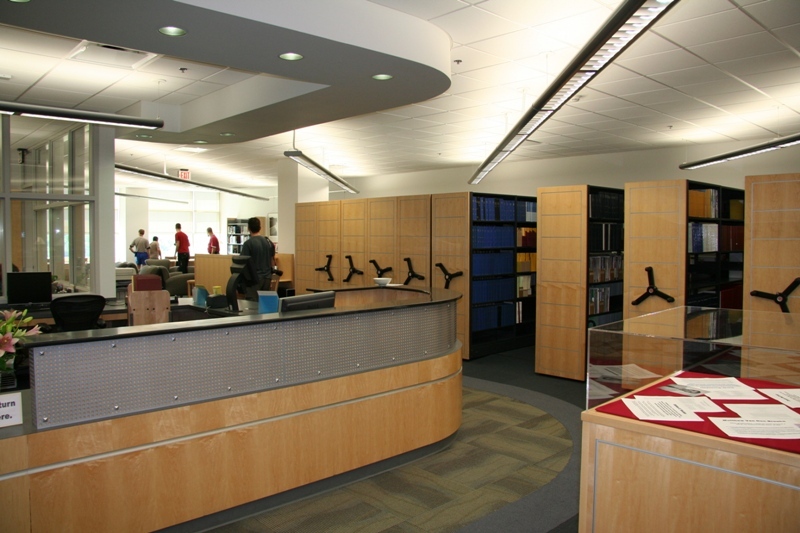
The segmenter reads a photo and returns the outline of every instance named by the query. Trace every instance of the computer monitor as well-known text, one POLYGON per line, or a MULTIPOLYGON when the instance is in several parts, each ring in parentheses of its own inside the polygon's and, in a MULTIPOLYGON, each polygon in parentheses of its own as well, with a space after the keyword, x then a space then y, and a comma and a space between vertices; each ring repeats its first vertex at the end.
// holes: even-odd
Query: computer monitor
POLYGON ((51 303, 52 297, 52 274, 49 272, 7 272, 7 281, 8 284, 6 293, 8 305, 30 304, 32 303, 43 304, 51 303))
POLYGON ((279 312, 284 313, 303 310, 333 308, 335 303, 335 291, 325 291, 288 297, 281 298, 280 303, 279 312))

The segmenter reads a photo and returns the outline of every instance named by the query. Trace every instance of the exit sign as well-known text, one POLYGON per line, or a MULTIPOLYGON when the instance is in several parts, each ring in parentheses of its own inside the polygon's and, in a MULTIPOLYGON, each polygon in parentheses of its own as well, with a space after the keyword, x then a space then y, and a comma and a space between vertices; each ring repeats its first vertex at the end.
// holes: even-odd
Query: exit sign
POLYGON ((186 169, 180 169, 178 173, 178 177, 181 179, 186 180, 190 180, 191 178, 190 174, 190 170, 186 169))

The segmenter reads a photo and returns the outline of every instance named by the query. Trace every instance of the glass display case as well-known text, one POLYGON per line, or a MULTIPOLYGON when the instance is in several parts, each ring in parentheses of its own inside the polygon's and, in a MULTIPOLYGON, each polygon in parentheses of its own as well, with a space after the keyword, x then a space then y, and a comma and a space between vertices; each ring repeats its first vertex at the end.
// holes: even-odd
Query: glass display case
POLYGON ((682 370, 720 376, 759 379, 792 386, 800 386, 800 318, 788 313, 748 311, 698 307, 678 307, 592 328, 588 332, 587 408, 591 408, 640 388, 656 380, 682 370))

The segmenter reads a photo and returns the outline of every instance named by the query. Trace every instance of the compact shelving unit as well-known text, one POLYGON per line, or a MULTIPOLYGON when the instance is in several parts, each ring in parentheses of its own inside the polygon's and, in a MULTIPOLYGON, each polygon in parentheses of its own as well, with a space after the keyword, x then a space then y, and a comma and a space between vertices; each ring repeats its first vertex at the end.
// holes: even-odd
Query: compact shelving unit
POLYGON ((535 328, 537 205, 534 197, 481 194, 473 193, 470 197, 470 236, 471 240, 470 263, 470 358, 533 344, 535 328))
POLYGON ((664 180, 626 183, 626 207, 624 319, 679 306, 741 308, 744 252, 744 191, 712 184, 683 180, 664 180), (670 297, 672 301, 655 295, 639 300, 650 289, 652 284, 663 294, 670 297))
POLYGON ((622 319, 623 299, 623 257, 624 195, 623 190, 585 185, 539 188, 538 193, 538 272, 536 305, 535 372, 577 380, 586 379, 586 328, 622 319))

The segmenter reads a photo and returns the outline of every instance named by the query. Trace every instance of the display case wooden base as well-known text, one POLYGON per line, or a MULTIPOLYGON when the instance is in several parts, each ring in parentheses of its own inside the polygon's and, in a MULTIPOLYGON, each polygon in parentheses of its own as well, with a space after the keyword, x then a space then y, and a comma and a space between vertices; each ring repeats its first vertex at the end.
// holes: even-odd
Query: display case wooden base
POLYGON ((588 410, 583 413, 579 531, 596 533, 641 532, 783 532, 797 531, 800 524, 800 455, 588 410))

